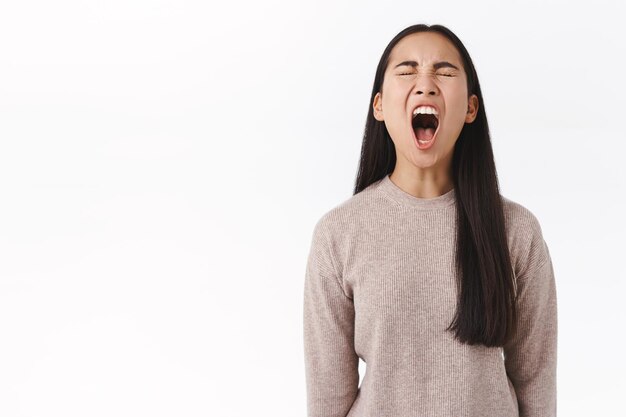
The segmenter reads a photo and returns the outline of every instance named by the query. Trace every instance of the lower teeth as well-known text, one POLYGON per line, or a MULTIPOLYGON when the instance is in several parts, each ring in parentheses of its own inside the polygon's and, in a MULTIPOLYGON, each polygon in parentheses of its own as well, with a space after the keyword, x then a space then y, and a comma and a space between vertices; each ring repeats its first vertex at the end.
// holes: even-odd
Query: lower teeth
POLYGON ((426 144, 431 142, 432 140, 433 139, 429 140, 419 140, 418 138, 418 142, 422 144, 426 144))

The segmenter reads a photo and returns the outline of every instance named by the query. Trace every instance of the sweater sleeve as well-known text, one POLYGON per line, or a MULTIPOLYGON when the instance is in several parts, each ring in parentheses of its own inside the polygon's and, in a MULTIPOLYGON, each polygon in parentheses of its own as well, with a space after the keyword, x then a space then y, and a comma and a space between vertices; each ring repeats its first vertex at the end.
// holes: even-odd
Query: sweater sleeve
POLYGON ((323 217, 315 226, 305 274, 303 312, 304 310, 304 346, 308 417, 346 417, 357 395, 359 379, 358 368, 358 357, 354 349, 354 309, 353 300, 345 294, 340 277, 336 271, 323 217))
POLYGON ((557 307, 556 288, 553 267, 548 247, 542 236, 540 227, 535 220, 534 236, 531 241, 531 247, 527 258, 526 267, 517 278, 518 329, 514 337, 503 347, 506 372, 514 387, 517 398, 520 417, 555 417, 557 397, 556 384, 557 358, 557 307))

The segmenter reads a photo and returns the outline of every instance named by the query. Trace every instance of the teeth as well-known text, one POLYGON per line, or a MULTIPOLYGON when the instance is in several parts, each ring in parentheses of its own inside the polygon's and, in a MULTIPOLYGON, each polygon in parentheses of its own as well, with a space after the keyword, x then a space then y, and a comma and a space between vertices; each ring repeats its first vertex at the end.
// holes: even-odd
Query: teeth
POLYGON ((418 106, 413 112, 413 116, 417 115, 418 114, 434 114, 438 119, 438 114, 437 110, 433 107, 429 106, 418 106))

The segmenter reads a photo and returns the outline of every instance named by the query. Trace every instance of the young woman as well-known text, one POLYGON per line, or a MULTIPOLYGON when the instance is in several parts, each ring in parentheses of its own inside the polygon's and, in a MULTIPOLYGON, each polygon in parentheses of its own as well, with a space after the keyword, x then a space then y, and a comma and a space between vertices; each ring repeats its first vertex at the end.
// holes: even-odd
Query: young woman
POLYGON ((538 221, 530 210, 500 194, 483 98, 475 68, 463 44, 446 26, 418 24, 404 29, 387 46, 377 68, 366 124, 354 195, 324 214, 315 225, 304 284, 304 342, 308 417, 547 417, 556 415, 557 314, 556 288, 551 258, 538 221), (359 357, 366 363, 366 371, 359 387, 359 357))

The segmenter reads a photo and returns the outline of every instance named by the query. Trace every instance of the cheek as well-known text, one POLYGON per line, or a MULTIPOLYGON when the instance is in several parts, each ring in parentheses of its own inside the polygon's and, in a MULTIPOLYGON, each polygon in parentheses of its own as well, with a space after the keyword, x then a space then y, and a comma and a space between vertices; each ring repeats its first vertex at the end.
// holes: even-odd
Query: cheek
POLYGON ((465 117, 468 110, 468 104, 465 93, 460 93, 458 94, 449 96, 448 104, 446 110, 450 120, 455 123, 464 120, 465 117))
POLYGON ((385 120, 388 124, 397 128, 406 124, 405 103, 402 97, 404 96, 395 96, 392 94, 388 94, 384 100, 383 98, 383 107, 385 120))

